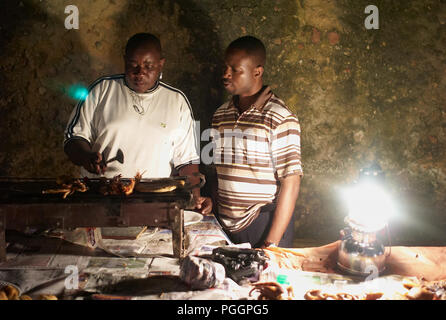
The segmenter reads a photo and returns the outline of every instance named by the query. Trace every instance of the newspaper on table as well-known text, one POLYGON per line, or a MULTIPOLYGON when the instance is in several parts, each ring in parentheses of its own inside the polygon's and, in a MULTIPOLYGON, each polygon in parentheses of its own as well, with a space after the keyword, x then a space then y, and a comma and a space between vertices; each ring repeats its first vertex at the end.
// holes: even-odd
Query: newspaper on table
MULTIPOLYGON (((0 270, 5 281, 15 279, 22 291, 28 291, 37 287, 49 288, 57 283, 57 289, 52 290, 57 296, 63 293, 55 291, 60 289, 68 295, 71 291, 63 289, 64 277, 71 275, 65 272, 67 267, 74 266, 82 279, 82 284, 79 289, 87 292, 101 294, 100 288, 114 285, 124 280, 135 279, 146 279, 157 276, 170 277, 177 277, 179 283, 180 265, 179 260, 172 256, 172 230, 160 228, 148 228, 134 240, 103 239, 100 228, 77 228, 73 230, 51 230, 47 233, 47 237, 29 237, 26 246, 14 243, 8 245, 7 262, 0 264, 0 270), (101 249, 113 256, 99 256, 100 252, 95 249, 101 249)), ((231 242, 216 221, 214 217, 210 216, 185 226, 186 245, 188 245, 188 252, 201 252, 206 245, 217 247, 231 242)), ((208 296, 217 296, 219 291, 222 297, 228 298, 228 284, 226 279, 221 290, 207 293, 208 296)), ((172 297, 184 295, 184 292, 172 292, 164 296, 165 300, 172 297)), ((195 292, 190 294, 190 298, 199 294, 195 292)), ((141 297, 136 293, 134 297, 141 297)))

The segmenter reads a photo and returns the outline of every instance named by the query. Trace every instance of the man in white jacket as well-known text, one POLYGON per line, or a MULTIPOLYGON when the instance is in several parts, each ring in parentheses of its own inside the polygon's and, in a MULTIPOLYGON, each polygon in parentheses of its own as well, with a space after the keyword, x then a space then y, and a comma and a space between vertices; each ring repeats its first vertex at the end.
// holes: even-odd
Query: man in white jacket
MULTIPOLYGON (((103 77, 95 81, 90 87, 87 97, 79 102, 72 112, 65 132, 64 151, 72 162, 81 167, 81 175, 91 177, 103 176, 111 178, 119 174, 125 178, 132 178, 138 173, 144 173, 145 178, 169 177, 175 170, 181 175, 189 175, 198 172, 199 157, 194 120, 191 107, 187 98, 181 91, 168 85, 160 80, 165 61, 159 39, 152 34, 140 33, 131 37, 127 43, 124 56, 125 66, 125 74, 103 77), (117 154, 119 149, 123 153, 124 163, 116 161, 106 162, 117 154)), ((199 188, 194 193, 197 208, 203 213, 209 213, 212 206, 209 198, 200 197, 199 188)))

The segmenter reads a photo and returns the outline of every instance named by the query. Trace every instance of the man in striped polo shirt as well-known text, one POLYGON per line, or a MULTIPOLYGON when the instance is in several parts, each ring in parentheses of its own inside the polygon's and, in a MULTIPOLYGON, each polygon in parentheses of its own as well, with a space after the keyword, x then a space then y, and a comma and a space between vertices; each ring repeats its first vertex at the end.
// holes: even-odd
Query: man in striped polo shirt
MULTIPOLYGON (((120 174, 125 178, 133 178, 138 172, 149 178, 169 177, 176 170, 181 175, 189 175, 198 172, 199 160, 194 120, 191 107, 187 98, 182 92, 161 81, 160 76, 165 62, 159 39, 152 34, 140 33, 131 37, 127 43, 124 56, 125 74, 99 78, 90 86, 88 96, 75 107, 71 115, 65 132, 64 151, 72 162, 81 167, 81 175, 91 177, 103 176, 110 178, 120 174), (124 156, 124 164, 117 161, 106 163, 117 154, 119 149, 124 156)), ((200 191, 197 187, 194 191, 197 208, 203 213, 210 213, 211 207, 210 199, 200 197, 200 191)))
POLYGON ((231 42, 225 53, 225 66, 223 76, 223 84, 228 93, 232 94, 232 98, 216 110, 212 121, 215 165, 217 173, 216 202, 216 215, 234 243, 249 242, 252 247, 266 247, 271 246, 292 247, 293 237, 293 213, 299 190, 302 171, 300 149, 300 127, 297 117, 286 107, 285 103, 274 94, 268 86, 264 86, 262 79, 266 57, 266 51, 262 42, 251 36, 246 36, 231 42))

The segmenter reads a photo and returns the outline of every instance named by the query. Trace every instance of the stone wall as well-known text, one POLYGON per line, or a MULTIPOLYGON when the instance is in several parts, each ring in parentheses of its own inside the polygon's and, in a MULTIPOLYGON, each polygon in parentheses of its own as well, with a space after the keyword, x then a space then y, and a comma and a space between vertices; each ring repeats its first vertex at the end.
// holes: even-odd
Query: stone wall
POLYGON ((47 0, 3 0, 0 5, 1 25, 0 78, 0 176, 37 177, 52 177, 76 170, 67 160, 62 150, 63 131, 75 101, 69 95, 70 85, 87 85, 102 75, 123 72, 122 52, 127 38, 137 32, 147 31, 160 36, 167 58, 163 80, 185 92, 193 106, 195 117, 200 120, 202 130, 208 127, 213 112, 227 97, 219 82, 222 54, 229 42, 240 36, 250 34, 263 39, 268 51, 265 80, 299 118, 302 128, 302 154, 305 175, 296 209, 296 237, 336 240, 346 214, 337 189, 356 180, 360 168, 377 160, 385 172, 389 188, 399 204, 401 217, 392 223, 392 238, 393 242, 446 243, 446 0, 409 1, 403 0, 331 0, 248 0, 226 1, 204 0, 118 0, 47 0), (80 25, 78 30, 67 30, 64 26, 66 5, 76 5, 79 10, 80 25), (367 16, 363 9, 371 3, 379 8, 379 30, 367 30, 363 24, 367 16))

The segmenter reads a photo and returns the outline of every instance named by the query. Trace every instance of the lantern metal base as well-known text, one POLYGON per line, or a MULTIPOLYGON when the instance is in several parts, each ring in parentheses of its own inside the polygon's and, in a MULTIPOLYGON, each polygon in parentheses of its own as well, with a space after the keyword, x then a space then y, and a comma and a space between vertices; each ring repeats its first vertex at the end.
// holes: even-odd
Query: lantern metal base
POLYGON ((339 246, 338 255, 338 259, 337 266, 343 271, 356 276, 365 277, 372 276, 376 277, 385 271, 385 261, 386 257, 385 253, 385 249, 381 242, 375 239, 371 242, 363 241, 358 241, 358 237, 352 237, 352 233, 347 233, 339 246))

